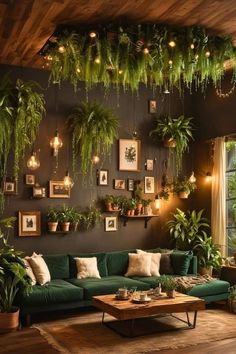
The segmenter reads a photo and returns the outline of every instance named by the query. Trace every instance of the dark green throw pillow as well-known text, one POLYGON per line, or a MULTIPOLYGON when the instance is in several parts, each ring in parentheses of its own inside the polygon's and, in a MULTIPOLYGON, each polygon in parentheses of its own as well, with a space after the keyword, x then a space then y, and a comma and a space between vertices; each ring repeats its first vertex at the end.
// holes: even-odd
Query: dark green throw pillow
POLYGON ((190 254, 175 253, 171 253, 170 255, 171 261, 172 266, 174 270, 174 273, 178 275, 185 276, 189 273, 188 272, 191 260, 193 256, 190 254))

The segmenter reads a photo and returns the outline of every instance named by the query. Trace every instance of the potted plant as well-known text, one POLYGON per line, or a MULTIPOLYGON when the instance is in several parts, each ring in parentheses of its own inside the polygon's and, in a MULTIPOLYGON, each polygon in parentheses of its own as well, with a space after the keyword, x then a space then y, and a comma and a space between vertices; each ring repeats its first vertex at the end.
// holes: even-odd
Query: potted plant
POLYGON ((151 213, 150 203, 153 201, 150 199, 142 199, 143 210, 143 214, 148 215, 151 213))
POLYGON ((175 148, 176 164, 176 171, 178 175, 181 170, 183 153, 188 150, 189 139, 193 139, 192 130, 193 130, 192 117, 186 118, 182 115, 177 118, 173 118, 168 115, 164 115, 159 118, 156 123, 156 128, 150 132, 150 136, 156 136, 164 141, 164 145, 171 148, 175 148))
POLYGON ((63 206, 58 212, 59 221, 61 226, 62 231, 64 232, 68 232, 70 228, 70 222, 72 214, 72 212, 71 208, 65 205, 63 205, 63 206))
POLYGON ((183 180, 179 179, 175 181, 174 180, 173 188, 174 192, 178 194, 179 198, 183 199, 187 199, 190 193, 194 191, 196 188, 196 184, 191 182, 185 176, 183 180))
POLYGON ((175 298, 176 294, 175 293, 176 285, 177 287, 176 282, 173 276, 163 275, 158 279, 158 280, 161 285, 162 289, 166 292, 166 295, 170 298, 175 298))
POLYGON ((193 249, 198 258, 199 272, 202 275, 209 274, 207 275, 212 275, 212 272, 213 268, 218 269, 219 269, 222 264, 222 256, 220 251, 218 245, 214 244, 212 237, 205 234, 202 236, 198 236, 198 239, 193 249))
POLYGON ((229 298, 228 298, 230 310, 234 313, 236 313, 236 285, 234 285, 230 287, 229 290, 230 294, 229 292, 229 298))
POLYGON ((80 223, 83 217, 81 213, 77 210, 76 209, 76 208, 71 207, 70 210, 69 218, 70 226, 70 231, 75 232, 77 231, 79 223, 80 223))
POLYGON ((206 218, 202 216, 204 210, 201 210, 198 212, 194 210, 191 212, 189 211, 185 212, 177 208, 175 213, 172 213, 173 219, 168 221, 167 222, 167 227, 170 233, 170 235, 175 242, 177 248, 181 250, 192 250, 200 236, 203 237, 206 233, 210 226, 206 218))
POLYGON ((134 186, 133 197, 135 199, 136 203, 136 208, 135 213, 138 215, 140 215, 143 207, 142 200, 143 194, 143 190, 141 186, 141 182, 142 181, 138 180, 134 182, 134 186))
POLYGON ((48 226, 49 233, 50 232, 56 232, 57 230, 59 218, 59 213, 58 209, 51 207, 50 207, 47 214, 48 226))
MULTIPOLYGON (((22 252, 15 250, 13 246, 12 246, 7 243, 7 237, 0 229, 0 238, 4 246, 0 250, 0 331, 8 331, 17 328, 19 325, 19 308, 14 306, 14 302, 17 294, 19 290, 24 293, 29 294, 31 290, 31 280, 28 276, 26 272, 26 268, 22 258, 22 252)), ((1 224, 8 228, 12 228, 12 225, 15 219, 14 217, 1 220, 1 224)))
POLYGON ((105 206, 105 210, 108 211, 113 211, 113 206, 112 206, 114 198, 113 195, 106 195, 103 199, 105 206))
POLYGON ((101 222, 101 213, 99 209, 95 207, 90 206, 82 213, 83 219, 82 217, 83 226, 85 229, 89 229, 93 228, 98 224, 101 222))
POLYGON ((133 198, 129 199, 128 199, 126 203, 125 209, 126 211, 126 215, 129 216, 133 216, 135 215, 136 203, 137 203, 135 199, 133 198))

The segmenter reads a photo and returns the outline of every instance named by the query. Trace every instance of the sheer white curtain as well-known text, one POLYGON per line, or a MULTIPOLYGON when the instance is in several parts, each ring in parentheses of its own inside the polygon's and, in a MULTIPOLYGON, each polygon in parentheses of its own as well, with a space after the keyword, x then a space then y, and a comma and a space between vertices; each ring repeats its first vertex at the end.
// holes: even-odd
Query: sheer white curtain
POLYGON ((213 162, 214 161, 213 169, 212 188, 211 218, 212 236, 216 244, 220 245, 221 249, 223 255, 225 255, 226 249, 226 198, 225 194, 226 189, 225 166, 226 162, 225 149, 225 137, 219 137, 215 139, 213 162))

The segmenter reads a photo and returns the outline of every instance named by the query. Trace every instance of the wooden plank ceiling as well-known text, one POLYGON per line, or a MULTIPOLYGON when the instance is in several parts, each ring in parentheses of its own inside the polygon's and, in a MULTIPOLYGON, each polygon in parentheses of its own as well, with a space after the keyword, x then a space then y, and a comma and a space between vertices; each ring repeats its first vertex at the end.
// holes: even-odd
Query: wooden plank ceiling
POLYGON ((172 24, 178 26, 200 25, 209 29, 215 34, 232 36, 236 44, 236 0, 142 0, 0 0, 0 64, 6 64, 41 68, 44 60, 37 54, 54 31, 57 26, 61 24, 73 25, 98 23, 103 22, 112 22, 119 18, 123 18, 127 19, 131 22, 152 22, 172 24))

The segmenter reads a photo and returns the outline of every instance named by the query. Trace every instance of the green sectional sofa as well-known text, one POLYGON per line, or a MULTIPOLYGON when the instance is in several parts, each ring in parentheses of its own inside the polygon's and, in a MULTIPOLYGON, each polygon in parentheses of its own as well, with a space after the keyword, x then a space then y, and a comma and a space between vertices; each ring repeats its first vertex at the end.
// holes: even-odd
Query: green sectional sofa
MULTIPOLYGON (((124 276, 128 267, 128 253, 135 253, 137 250, 127 250, 102 253, 80 253, 57 255, 45 255, 43 257, 49 269, 51 277, 51 281, 43 286, 34 284, 32 293, 28 296, 17 296, 17 302, 22 316, 27 315, 29 321, 31 314, 47 311, 78 308, 91 305, 92 296, 115 293, 119 287, 135 288, 138 290, 147 290, 158 285, 158 277, 135 277, 129 278, 124 276), (75 257, 95 257, 97 258, 98 270, 102 279, 95 278, 77 279, 76 276, 77 271, 76 266, 75 257)), ((189 295, 200 297, 209 302, 227 299, 228 293, 229 283, 221 280, 217 280, 203 285, 198 285, 191 289, 189 295)), ((174 251, 172 258, 172 265, 174 270, 174 274, 179 276, 189 274, 197 275, 197 258, 190 254, 174 251)), ((155 252, 159 252, 163 250, 157 249, 148 251, 155 252)))

